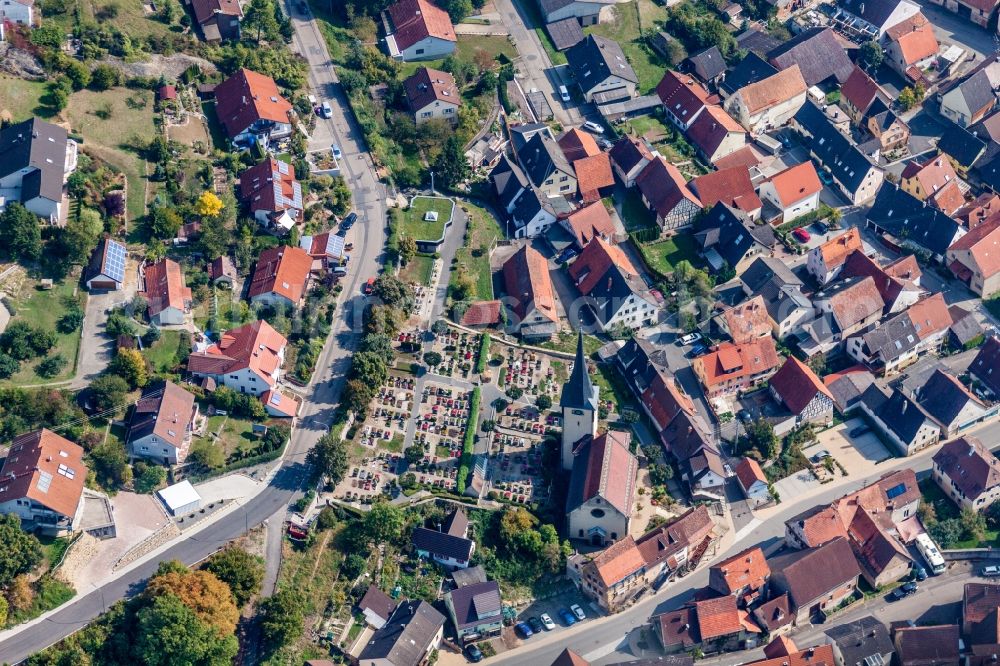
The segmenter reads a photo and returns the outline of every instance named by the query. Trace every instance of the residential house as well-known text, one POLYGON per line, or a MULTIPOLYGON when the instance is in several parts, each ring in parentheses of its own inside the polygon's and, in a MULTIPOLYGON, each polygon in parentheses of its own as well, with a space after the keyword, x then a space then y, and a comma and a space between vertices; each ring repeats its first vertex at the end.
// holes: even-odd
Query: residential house
POLYGON ((586 26, 595 25, 603 20, 608 20, 611 9, 619 0, 537 0, 544 20, 548 24, 570 18, 575 19, 579 25, 586 26))
POLYGON ((994 216, 990 220, 980 224, 954 242, 947 250, 945 262, 951 272, 974 292, 983 298, 987 298, 1000 291, 1000 216, 994 216))
POLYGON ((388 621, 396 607, 396 603, 376 586, 372 584, 368 588, 357 607, 364 617, 366 624, 377 630, 382 628, 388 621))
POLYGON ((887 152, 902 148, 907 145, 911 135, 911 131, 908 125, 891 110, 887 108, 867 117, 866 128, 873 138, 877 140, 881 152, 887 152))
POLYGON ((757 461, 743 456, 738 463, 734 471, 741 489, 746 497, 754 507, 759 507, 772 501, 767 478, 757 461))
POLYGON ((900 455, 907 456, 936 443, 940 440, 940 428, 914 401, 898 390, 893 390, 888 395, 876 384, 872 384, 862 396, 860 407, 872 420, 879 431, 894 447, 900 455))
POLYGON ((789 356, 785 363, 769 380, 769 389, 773 398, 780 404, 784 405, 795 417, 796 425, 803 423, 830 425, 833 420, 833 397, 829 390, 812 369, 793 356, 789 356))
POLYGON ((185 314, 189 311, 192 300, 191 289, 185 286, 184 278, 179 263, 165 258, 153 264, 146 266, 143 272, 144 287, 141 292, 148 304, 147 313, 152 323, 158 325, 182 325, 185 320, 185 314))
POLYGON ((13 437, 0 473, 0 513, 18 515, 25 530, 36 529, 46 535, 58 536, 79 530, 83 520, 84 486, 88 471, 83 459, 84 451, 82 447, 47 429, 41 429, 13 437))
POLYGON ((894 629, 894 640, 896 662, 901 666, 941 666, 960 663, 960 641, 958 624, 919 626, 905 626, 894 629))
POLYGON ((725 205, 740 211, 753 221, 759 219, 763 205, 755 190, 747 169, 736 167, 711 172, 694 178, 688 183, 688 187, 702 204, 703 208, 710 208, 721 202, 725 205))
POLYGON ((571 128, 565 132, 558 138, 557 142, 565 157, 568 162, 572 163, 578 160, 597 155, 602 152, 593 135, 577 128, 571 128))
POLYGON ((857 368, 850 371, 846 371, 825 376, 824 383, 829 389, 834 399, 835 407, 842 417, 846 417, 855 411, 859 404, 864 391, 875 381, 874 374, 864 369, 857 368))
MULTIPOLYGON (((76 169, 78 150, 77 142, 68 138, 68 130, 35 117, 0 129, 0 212, 4 209, 5 203, 20 202, 30 211, 50 223, 61 226, 65 225, 64 186, 70 174, 76 169)), ((21 6, 11 0, 13 6, 21 6)))
POLYGON ((996 414, 996 409, 990 409, 952 374, 937 368, 916 392, 913 396, 928 415, 938 423, 942 432, 942 438, 947 440, 996 414))
POLYGON ((1000 585, 993 583, 966 582, 963 589, 961 633, 971 637, 976 633, 976 625, 990 620, 992 615, 1000 605, 1000 585))
POLYGON ((500 158, 497 164, 490 173, 489 180, 493 187, 493 192, 500 207, 509 215, 514 207, 518 198, 530 184, 521 168, 504 154, 500 158))
POLYGON ((973 23, 983 28, 988 28, 991 19, 994 15, 998 4, 995 0, 931 0, 937 5, 942 6, 964 18, 968 18, 973 23))
POLYGON ((620 248, 607 243, 599 237, 594 237, 569 268, 569 274, 582 295, 588 299, 587 305, 595 315, 597 323, 604 332, 620 327, 634 329, 655 324, 659 307, 658 301, 639 272, 620 248))
POLYGON ((207 271, 211 283, 216 286, 224 286, 232 290, 235 283, 239 279, 239 275, 230 256, 222 255, 213 260, 208 266, 207 271))
POLYGON ((145 391, 132 410, 128 430, 127 446, 131 456, 145 458, 167 466, 179 464, 185 461, 192 439, 195 422, 198 417, 199 410, 193 394, 171 381, 167 381, 161 385, 145 391))
POLYGON ((586 438, 575 448, 567 500, 567 530, 571 538, 583 540, 594 545, 607 545, 627 536, 634 507, 638 461, 629 449, 631 437, 630 433, 621 431, 607 431, 594 438, 586 438))
POLYGON ((404 80, 403 87, 410 110, 417 125, 436 119, 443 119, 452 123, 458 123, 458 110, 461 105, 461 96, 453 76, 446 72, 421 66, 413 75, 404 80))
POLYGON ((300 405, 300 401, 276 389, 271 389, 261 395, 261 400, 264 406, 267 415, 276 418, 293 418, 297 416, 300 405))
POLYGON ((942 490, 960 509, 981 512, 1000 498, 1000 461, 978 437, 967 435, 946 443, 934 454, 932 476, 942 490))
POLYGON ((943 295, 937 293, 913 305, 905 311, 889 319, 874 329, 847 340, 846 349, 851 357, 867 366, 876 374, 892 375, 913 362, 922 354, 939 349, 947 335, 951 320, 943 295))
POLYGON ((528 180, 546 197, 569 196, 577 190, 577 183, 575 172, 555 139, 547 132, 540 132, 531 137, 525 145, 517 151, 519 162, 528 180))
POLYGON ((821 546, 807 549, 772 558, 769 562, 772 571, 771 584, 778 593, 789 593, 795 625, 811 621, 813 617, 836 608, 843 601, 855 593, 861 572, 847 539, 837 538, 821 546))
POLYGON ((274 230, 280 233, 286 233, 301 220, 304 207, 301 185, 295 176, 294 167, 290 164, 270 157, 241 173, 240 178, 240 196, 257 222, 266 229, 274 230))
POLYGON ((264 250, 259 256, 248 291, 248 296, 251 303, 259 303, 271 306, 298 307, 302 302, 306 294, 312 263, 312 259, 306 251, 298 247, 278 246, 264 250))
POLYGON ((35 26, 34 15, 34 4, 33 0, 3 0, 0 3, 0 23, 7 22, 24 25, 31 27, 35 26))
POLYGON ((215 87, 216 114, 228 137, 235 147, 242 149, 255 145, 266 151, 272 141, 291 136, 293 107, 282 97, 274 80, 270 77, 247 69, 243 68, 215 87))
POLYGON ((804 135, 811 157, 829 173, 837 187, 852 204, 859 205, 868 201, 878 193, 884 178, 883 170, 871 162, 868 156, 861 152, 854 143, 834 126, 824 112, 815 106, 810 100, 803 104, 794 117, 793 125, 804 135))
POLYGON ((908 163, 901 175, 901 189, 922 201, 927 201, 949 216, 965 204, 960 181, 951 164, 942 154, 938 153, 922 163, 915 161, 908 163))
POLYGON ((772 333, 777 339, 782 340, 792 333, 800 324, 814 316, 814 311, 811 301, 801 292, 802 282, 780 259, 764 256, 756 258, 739 277, 745 294, 749 297, 760 295, 763 299, 772 328, 772 333))
POLYGON ((854 66, 851 73, 841 87, 841 106, 849 116, 854 124, 859 125, 875 105, 876 100, 880 100, 885 108, 891 101, 891 96, 860 67, 854 66))
POLYGON ((528 187, 520 192, 511 207, 509 224, 513 225, 514 231, 511 238, 533 238, 545 232, 557 220, 558 216, 569 212, 571 208, 563 197, 548 197, 533 187, 528 187))
POLYGON ((738 275, 748 268, 755 258, 771 250, 777 243, 777 239, 771 227, 767 225, 756 225, 744 215, 720 202, 715 205, 708 213, 700 218, 695 233, 695 238, 712 272, 723 272, 727 265, 738 275))
POLYGON ((735 597, 739 606, 745 607, 766 596, 767 587, 770 577, 770 569, 763 552, 758 545, 745 550, 712 566, 709 571, 709 588, 722 595, 735 597))
POLYGON ((655 215, 656 221, 664 234, 691 225, 703 206, 701 202, 689 189, 683 177, 675 166, 661 157, 657 157, 647 163, 635 179, 635 183, 647 208, 655 215))
POLYGON ((852 74, 853 66, 839 38, 831 27, 812 27, 801 32, 775 49, 768 53, 768 61, 779 70, 785 70, 797 65, 806 86, 813 86, 831 80, 844 84, 852 74))
MULTIPOLYGON (((759 54, 751 50, 732 68, 728 70, 724 78, 717 88, 722 99, 728 99, 740 89, 748 85, 762 81, 778 73, 778 70, 759 54)), ((767 40, 768 51, 781 45, 779 41, 767 40)))
POLYGON ((469 537, 469 520, 462 509, 454 509, 448 516, 442 525, 437 525, 438 529, 431 529, 421 526, 415 527, 412 533, 411 542, 418 557, 432 560, 449 569, 463 569, 470 566, 470 561, 475 551, 476 545, 475 541, 469 537))
POLYGON ((956 349, 966 350, 978 347, 985 339, 985 331, 971 311, 965 309, 958 305, 949 306, 949 313, 952 319, 952 324, 949 330, 948 345, 956 349))
POLYGON ((738 345, 728 342, 715 346, 707 353, 694 359, 692 368, 709 398, 744 391, 757 385, 770 378, 779 367, 779 357, 772 338, 768 337, 749 343, 738 345))
POLYGON ((504 303, 509 311, 508 326, 523 338, 530 339, 549 338, 558 330, 559 322, 554 291, 546 260, 540 253, 529 245, 525 245, 505 262, 503 268, 504 283, 509 302, 504 303))
POLYGON ((714 45, 688 57, 685 62, 688 70, 694 73, 705 84, 714 84, 724 76, 727 68, 727 64, 718 47, 714 45))
POLYGON ((793 65, 765 79, 742 87, 726 100, 725 109, 746 128, 752 135, 783 126, 805 105, 807 87, 798 65, 793 65))
POLYGON ((998 212, 1000 212, 1000 197, 990 192, 985 192, 973 200, 968 202, 952 216, 966 228, 970 230, 988 221, 998 212))
POLYGON ((457 44, 457 37, 447 12, 428 0, 399 0, 386 9, 389 25, 385 39, 389 54, 393 58, 404 62, 441 59, 453 53, 457 44))
POLYGON ((617 42, 592 34, 565 51, 567 59, 586 102, 600 104, 604 104, 634 97, 638 83, 638 78, 617 42))
POLYGON ((828 645, 815 646, 800 650, 790 639, 780 635, 774 641, 764 648, 765 659, 751 662, 747 662, 746 666, 808 666, 812 665, 821 666, 838 664, 835 660, 832 647, 828 645), (769 652, 768 648, 772 648, 769 652))
POLYGON ((931 24, 922 13, 917 13, 887 30, 885 46, 886 63, 907 80, 913 82, 922 80, 922 70, 932 64, 937 58, 939 46, 931 24))
POLYGON ((408 600, 400 603, 393 612, 387 623, 375 632, 356 658, 359 664, 385 666, 421 666, 430 654, 439 647, 443 636, 443 629, 446 618, 429 603, 421 600, 408 600))
POLYGON ((299 247, 308 253, 312 259, 315 267, 317 261, 326 269, 330 269, 340 265, 347 253, 345 249, 345 238, 329 231, 314 236, 306 235, 300 237, 299 247))
POLYGON ((983 60, 962 78, 947 86, 939 92, 941 115, 962 127, 970 127, 986 117, 997 105, 997 92, 1000 87, 1000 57, 994 55, 983 60))
POLYGON ((828 318, 834 341, 839 342, 875 323, 881 318, 885 306, 873 279, 869 277, 851 277, 838 281, 814 295, 813 303, 816 309, 824 318, 828 318))
POLYGON ((598 237, 608 242, 613 242, 618 232, 603 202, 597 201, 578 209, 567 216, 560 218, 559 223, 572 237, 577 248, 583 250, 594 238, 598 237))
POLYGON ((661 582, 682 568, 695 567, 708 550, 718 539, 714 532, 714 524, 706 506, 700 505, 689 510, 676 519, 647 532, 636 540, 636 545, 643 557, 646 577, 650 584, 661 582))
POLYGON ((720 169, 724 168, 718 161, 736 152, 745 146, 747 141, 747 133, 739 123, 734 119, 720 106, 712 104, 704 107, 704 109, 690 125, 686 134, 688 141, 696 148, 698 152, 707 162, 714 163, 720 169))
POLYGON ((681 131, 686 132, 692 124, 706 107, 710 96, 709 92, 689 75, 682 74, 668 69, 656 88, 656 92, 662 103, 668 119, 681 131))
POLYGON ((841 666, 849 666, 876 664, 891 664, 894 651, 893 642, 885 625, 870 614, 859 619, 832 627, 824 632, 836 658, 836 663, 841 666))
POLYGON ((850 544, 866 582, 875 590, 897 581, 909 574, 913 565, 913 560, 906 549, 894 535, 895 527, 881 515, 870 513, 865 507, 859 507, 847 531, 850 544))
POLYGON ((238 392, 260 395, 274 388, 277 384, 288 341, 263 319, 228 331, 221 335, 219 341, 200 351, 191 352, 187 361, 188 371, 195 377, 213 379, 217 385, 224 385, 238 392))
POLYGON ((444 602, 451 620, 454 626, 459 644, 463 645, 500 635, 503 625, 501 595, 499 585, 495 580, 460 587, 444 594, 444 602))
POLYGON ((842 0, 837 6, 850 16, 842 18, 845 29, 850 35, 852 29, 861 32, 855 37, 865 37, 870 40, 880 41, 889 29, 910 17, 920 12, 920 6, 909 0, 842 0), (855 17, 861 21, 850 21, 851 16, 855 17))
POLYGON ((934 261, 943 262, 949 249, 966 231, 953 219, 935 207, 921 205, 920 201, 897 186, 890 183, 882 187, 867 214, 866 227, 872 229, 892 245, 901 248, 920 248, 929 253, 934 261))
POLYGON ((759 191, 762 198, 776 208, 778 213, 772 222, 780 224, 791 222, 804 215, 818 210, 822 186, 813 163, 808 160, 797 165, 788 168, 776 174, 762 183, 759 191))
POLYGON ((243 18, 243 12, 239 0, 191 0, 191 6, 195 20, 205 41, 209 42, 230 41, 238 41, 241 36, 241 22, 243 18))
POLYGON ((697 648, 705 652, 740 650, 745 646, 749 635, 756 632, 756 628, 750 623, 746 612, 738 610, 735 597, 726 596, 693 602, 681 609, 651 617, 651 628, 666 653, 687 652, 697 648))
POLYGON ((844 278, 869 276, 875 281, 875 285, 885 304, 885 310, 887 314, 897 313, 910 307, 918 301, 922 293, 920 286, 921 271, 915 257, 911 254, 900 258, 882 268, 861 250, 854 250, 848 256, 841 269, 840 277, 844 278))
POLYGON ((577 159, 572 162, 577 181, 577 186, 581 199, 586 203, 598 202, 603 198, 610 195, 615 183, 609 154, 602 152, 596 154, 577 159))
MULTIPOLYGON (((969 171, 987 151, 987 142, 989 142, 991 154, 994 149, 996 140, 988 129, 994 127, 994 121, 992 117, 968 129, 951 122, 947 122, 936 147, 939 152, 946 156, 954 169, 962 178, 966 178, 969 171)), ((997 195, 987 192, 982 195, 981 205, 991 201, 997 195)), ((969 225, 966 221, 965 226, 971 229, 974 225, 969 225)), ((960 217, 956 212, 955 218, 960 217)))
POLYGON ((771 325, 762 296, 755 296, 740 304, 724 310, 717 318, 721 329, 737 344, 741 344, 751 342, 759 338, 770 336, 772 331, 771 325))
POLYGON ((632 188, 639 174, 648 163, 654 159, 654 155, 647 145, 644 140, 627 135, 624 135, 609 151, 612 167, 620 182, 627 188, 632 188))
POLYGON ((499 300, 494 299, 487 301, 475 301, 470 303, 468 308, 462 316, 459 324, 470 328, 481 329, 496 326, 501 323, 501 314, 504 304, 499 300))
MULTIPOLYGON (((791 630, 795 616, 792 611, 790 596, 786 593, 782 593, 763 603, 752 611, 753 619, 764 631, 767 635, 780 637, 791 630)), ((773 666, 783 666, 783 664, 776 664, 773 666)))
POLYGON ((973 361, 968 370, 973 379, 978 381, 981 385, 978 389, 983 389, 992 397, 1000 396, 1000 339, 991 335, 982 346, 973 361))
POLYGON ((123 244, 109 238, 103 238, 98 244, 91 256, 85 275, 87 289, 92 292, 99 291, 112 291, 119 290, 123 287, 125 280, 127 257, 127 250, 123 244))

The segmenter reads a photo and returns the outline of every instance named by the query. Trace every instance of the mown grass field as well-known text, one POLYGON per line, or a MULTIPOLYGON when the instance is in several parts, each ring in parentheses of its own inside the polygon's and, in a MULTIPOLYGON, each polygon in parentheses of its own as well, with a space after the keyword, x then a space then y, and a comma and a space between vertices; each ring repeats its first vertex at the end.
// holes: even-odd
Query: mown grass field
POLYGON ((642 40, 642 32, 650 30, 663 22, 666 18, 666 9, 649 0, 632 0, 631 2, 615 5, 613 9, 615 17, 613 21, 584 28, 585 33, 598 35, 615 41, 619 44, 636 73, 639 83, 639 94, 648 94, 659 83, 668 64, 647 46, 642 40))
POLYGON ((444 232, 445 225, 451 218, 453 202, 449 199, 419 196, 413 199, 409 208, 403 211, 403 215, 399 233, 415 240, 425 240, 434 241, 440 239, 444 232), (426 213, 434 211, 438 216, 436 221, 428 221, 424 220, 426 213))
MULTIPOLYGON (((51 290, 38 289, 36 282, 27 280, 14 301, 16 312, 11 321, 22 320, 45 330, 54 331, 56 335, 56 344, 48 355, 61 354, 66 361, 65 368, 55 376, 50 378, 42 378, 36 372, 35 367, 41 359, 22 361, 20 371, 2 383, 6 385, 28 385, 59 382, 71 378, 74 374, 81 337, 80 329, 67 333, 60 332, 57 327, 57 323, 67 311, 67 303, 74 298, 75 284, 69 281, 58 284, 51 290)), ((85 296, 77 293, 76 297, 82 309, 85 302, 85 296)))

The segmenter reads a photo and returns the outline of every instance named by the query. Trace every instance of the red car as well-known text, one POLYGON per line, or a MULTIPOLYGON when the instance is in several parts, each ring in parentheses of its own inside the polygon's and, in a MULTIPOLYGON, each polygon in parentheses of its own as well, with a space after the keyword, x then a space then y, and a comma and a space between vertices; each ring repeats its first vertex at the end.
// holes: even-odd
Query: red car
POLYGON ((800 227, 793 230, 793 234, 798 241, 805 243, 810 240, 810 234, 803 228, 800 227))
POLYGON ((370 295, 373 291, 375 280, 375 278, 370 278, 363 287, 363 293, 366 295, 370 295))

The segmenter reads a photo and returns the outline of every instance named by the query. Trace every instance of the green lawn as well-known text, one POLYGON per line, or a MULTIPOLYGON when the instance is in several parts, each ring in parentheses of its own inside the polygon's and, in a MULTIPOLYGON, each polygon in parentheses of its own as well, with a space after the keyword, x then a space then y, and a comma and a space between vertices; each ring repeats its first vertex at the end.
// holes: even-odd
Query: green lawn
POLYGON ((470 231, 469 235, 470 241, 468 245, 459 249, 456 254, 458 265, 464 267, 473 274, 476 286, 475 299, 480 300, 490 300, 494 298, 492 279, 492 273, 489 261, 489 249, 494 241, 502 237, 502 231, 497 221, 489 211, 464 200, 461 205, 468 210, 469 224, 470 231))
POLYGON ((418 254, 411 259, 409 263, 400 270, 400 279, 409 283, 425 286, 431 286, 431 281, 434 262, 434 258, 430 255, 418 254))
POLYGON ((43 549, 43 555, 46 569, 50 571, 61 559, 71 543, 71 537, 62 537, 40 536, 39 539, 43 549))
POLYGON ((628 233, 656 227, 655 217, 645 205, 642 200, 642 197, 637 187, 633 187, 628 190, 622 204, 621 217, 628 233))
MULTIPOLYGON (((551 339, 536 345, 543 348, 570 353, 575 353, 577 344, 578 333, 574 331, 562 331, 551 339)), ((584 335, 584 352, 589 356, 595 353, 605 342, 596 337, 588 335, 584 335)))
POLYGON ((74 297, 83 309, 86 297, 82 294, 74 294, 75 284, 69 281, 58 284, 51 290, 38 289, 35 281, 26 280, 21 292, 14 300, 16 313, 11 321, 22 320, 33 325, 56 333, 56 344, 50 354, 60 353, 66 361, 65 368, 53 378, 43 378, 37 375, 35 367, 41 359, 22 361, 20 370, 2 384, 25 385, 64 381, 74 376, 81 335, 80 329, 67 333, 62 333, 57 328, 57 323, 67 311, 67 305, 74 297))
POLYGON ((453 203, 450 199, 433 197, 419 196, 413 198, 410 207, 405 210, 403 215, 399 233, 417 240, 427 240, 436 241, 443 236, 445 224, 450 220, 453 203), (431 211, 437 212, 439 218, 435 221, 425 221, 425 215, 431 211))
POLYGON ((665 275, 671 273, 676 265, 681 261, 686 260, 696 267, 701 266, 702 260, 698 253, 694 239, 690 234, 682 232, 670 238, 653 243, 645 244, 639 244, 639 248, 648 264, 655 270, 665 275))
POLYGON ((668 64, 642 42, 641 32, 652 30, 666 19, 666 10, 651 0, 633 0, 627 3, 617 5, 613 8, 615 20, 585 28, 584 33, 599 35, 615 41, 619 44, 636 73, 639 80, 639 94, 648 94, 659 83, 668 64))
POLYGON ((232 416, 216 416, 209 417, 206 430, 206 438, 211 442, 211 435, 220 434, 215 444, 222 447, 228 463, 240 450, 251 450, 259 444, 252 434, 253 422, 232 416))
POLYGON ((125 173, 128 184, 128 194, 127 207, 130 220, 135 220, 145 214, 146 160, 138 153, 138 147, 146 144, 155 132, 153 119, 154 113, 152 92, 147 90, 136 90, 118 88, 110 91, 100 92, 84 90, 73 93, 65 113, 69 120, 73 131, 82 135, 84 139, 82 149, 102 159, 125 173), (94 114, 98 110, 111 112, 105 119, 94 114))
POLYGON ((180 338, 180 332, 176 330, 161 330, 161 338, 151 346, 144 349, 143 354, 149 363, 154 373, 168 373, 176 367, 179 361, 177 355, 180 338))
POLYGON ((54 110, 40 101, 45 93, 46 82, 27 81, 7 76, 0 76, 0 115, 7 111, 15 121, 21 121, 33 116, 49 118, 55 114, 54 110))
MULTIPOLYGON (((502 54, 511 59, 517 57, 517 52, 506 36, 492 35, 458 35, 455 57, 466 62, 475 63, 477 52, 484 51, 495 58, 502 54)), ((400 62, 400 80, 405 79, 422 67, 440 69, 444 59, 426 61, 400 62)))
MULTIPOLYGON (((217 327, 223 330, 228 330, 246 323, 244 308, 238 294, 234 294, 231 290, 220 288, 215 288, 215 299, 217 310, 217 327)), ((194 307, 192 314, 195 326, 203 331, 207 329, 210 317, 210 310, 212 299, 208 298, 194 307)))

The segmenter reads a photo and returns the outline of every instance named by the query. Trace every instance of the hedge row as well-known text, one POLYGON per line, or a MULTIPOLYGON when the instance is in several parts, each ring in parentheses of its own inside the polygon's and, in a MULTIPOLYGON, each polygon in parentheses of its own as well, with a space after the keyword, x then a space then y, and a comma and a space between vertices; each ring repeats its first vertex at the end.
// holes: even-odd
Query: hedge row
POLYGON ((489 358, 491 339, 489 333, 484 333, 481 338, 481 343, 475 369, 475 374, 481 374, 485 371, 487 362, 489 358))
POLYGON ((459 495, 463 494, 466 489, 468 476, 470 472, 474 450, 475 435, 478 423, 478 415, 480 404, 480 387, 475 387, 472 392, 469 418, 463 444, 463 450, 456 479, 456 490, 459 495))

